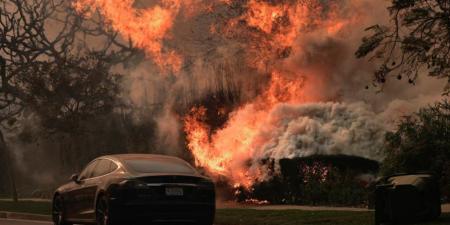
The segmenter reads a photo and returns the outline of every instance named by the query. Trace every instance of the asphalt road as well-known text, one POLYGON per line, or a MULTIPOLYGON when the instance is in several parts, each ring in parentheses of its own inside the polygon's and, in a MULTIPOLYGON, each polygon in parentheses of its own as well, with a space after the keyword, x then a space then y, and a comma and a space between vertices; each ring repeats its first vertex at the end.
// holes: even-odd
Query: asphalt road
POLYGON ((52 223, 48 222, 29 221, 25 220, 16 220, 0 219, 0 225, 52 225, 52 223))

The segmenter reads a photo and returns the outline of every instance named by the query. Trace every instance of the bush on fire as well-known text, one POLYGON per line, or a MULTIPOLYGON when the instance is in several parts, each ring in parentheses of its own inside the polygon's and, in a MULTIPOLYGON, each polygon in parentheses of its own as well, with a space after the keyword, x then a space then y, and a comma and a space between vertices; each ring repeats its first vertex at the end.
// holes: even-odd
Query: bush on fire
POLYGON ((318 155, 305 158, 285 159, 280 160, 280 173, 268 181, 257 184, 253 186, 252 192, 241 191, 238 200, 255 199, 266 200, 274 204, 294 204, 317 205, 367 205, 373 189, 370 185, 370 181, 361 177, 361 175, 376 174, 378 170, 378 163, 373 161, 357 157, 339 155, 337 156, 320 156, 318 155))

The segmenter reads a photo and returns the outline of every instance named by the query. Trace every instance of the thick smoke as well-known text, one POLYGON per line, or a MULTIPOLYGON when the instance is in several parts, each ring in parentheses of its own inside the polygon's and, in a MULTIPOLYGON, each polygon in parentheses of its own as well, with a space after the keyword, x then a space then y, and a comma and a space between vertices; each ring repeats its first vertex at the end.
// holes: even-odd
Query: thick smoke
POLYGON ((369 106, 361 103, 354 103, 348 104, 327 102, 329 103, 310 103, 298 105, 282 104, 274 108, 257 139, 261 140, 262 146, 258 147, 261 149, 263 157, 276 159, 302 157, 313 155, 353 155, 379 161, 382 161, 382 153, 380 152, 383 141, 385 128, 383 124, 371 110, 369 106))

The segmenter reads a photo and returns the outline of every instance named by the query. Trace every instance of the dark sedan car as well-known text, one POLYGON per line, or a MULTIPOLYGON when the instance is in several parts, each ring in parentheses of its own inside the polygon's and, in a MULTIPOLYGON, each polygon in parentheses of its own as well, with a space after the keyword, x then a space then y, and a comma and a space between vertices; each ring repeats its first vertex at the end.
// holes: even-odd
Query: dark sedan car
POLYGON ((159 155, 137 154, 126 154, 100 157, 94 160, 78 175, 73 175, 71 182, 57 189, 54 196, 53 205, 53 220, 56 225, 84 224, 115 225, 124 225, 138 223, 158 223, 162 222, 209 225, 213 223, 215 212, 215 190, 213 182, 208 178, 201 175, 191 166, 186 162, 178 158, 159 155))

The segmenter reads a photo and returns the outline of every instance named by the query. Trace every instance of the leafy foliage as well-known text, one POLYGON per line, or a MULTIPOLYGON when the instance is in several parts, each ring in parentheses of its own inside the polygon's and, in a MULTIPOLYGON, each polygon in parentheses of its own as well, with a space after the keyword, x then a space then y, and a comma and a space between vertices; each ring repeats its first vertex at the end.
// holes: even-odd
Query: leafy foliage
POLYGON ((439 176, 441 180, 441 185, 444 196, 450 197, 450 103, 445 100, 434 105, 421 110, 414 115, 405 118, 400 124, 397 131, 388 133, 386 137, 387 144, 386 153, 386 158, 382 167, 382 171, 384 175, 389 175, 395 173, 432 172, 439 176))
POLYGON ((448 80, 448 84, 444 91, 447 93, 450 91, 450 0, 393 0, 389 8, 392 24, 388 26, 375 25, 366 29, 373 34, 362 39, 362 43, 355 55, 359 58, 371 55, 370 60, 379 60, 380 64, 379 70, 375 74, 375 83, 383 83, 387 81, 388 76, 397 76, 400 80, 403 76, 408 77, 409 82, 413 84, 416 80, 420 71, 427 70, 429 76, 448 80))
POLYGON ((378 167, 378 163, 373 161, 361 158, 348 156, 312 156, 312 157, 289 159, 284 159, 280 160, 280 172, 275 174, 273 179, 253 185, 251 193, 241 190, 237 200, 256 199, 266 200, 274 204, 295 204, 318 205, 367 205, 370 195, 372 191, 369 180, 362 179, 360 175, 367 174, 373 174, 377 173, 378 167))
POLYGON ((83 56, 85 57, 70 58, 63 61, 58 65, 51 63, 39 62, 25 69, 15 78, 16 86, 21 86, 23 96, 22 101, 29 109, 38 114, 43 126, 51 131, 71 132, 76 131, 81 121, 85 121, 91 117, 107 114, 112 111, 117 102, 117 98, 119 91, 120 80, 121 76, 109 73, 109 67, 100 56, 96 55, 83 56))
POLYGON ((123 44, 117 39, 117 35, 103 27, 103 22, 94 19, 88 20, 77 14, 72 8, 70 2, 62 0, 40 0, 32 1, 8 0, 2 2, 0 6, 0 59, 2 70, 0 82, 0 122, 12 121, 25 109, 39 113, 44 117, 52 117, 59 120, 63 113, 66 118, 68 113, 81 114, 92 114, 94 109, 98 109, 98 113, 104 113, 106 108, 110 107, 111 98, 115 97, 117 88, 116 75, 110 73, 110 68, 116 64, 125 61, 135 53, 131 47, 123 44))

